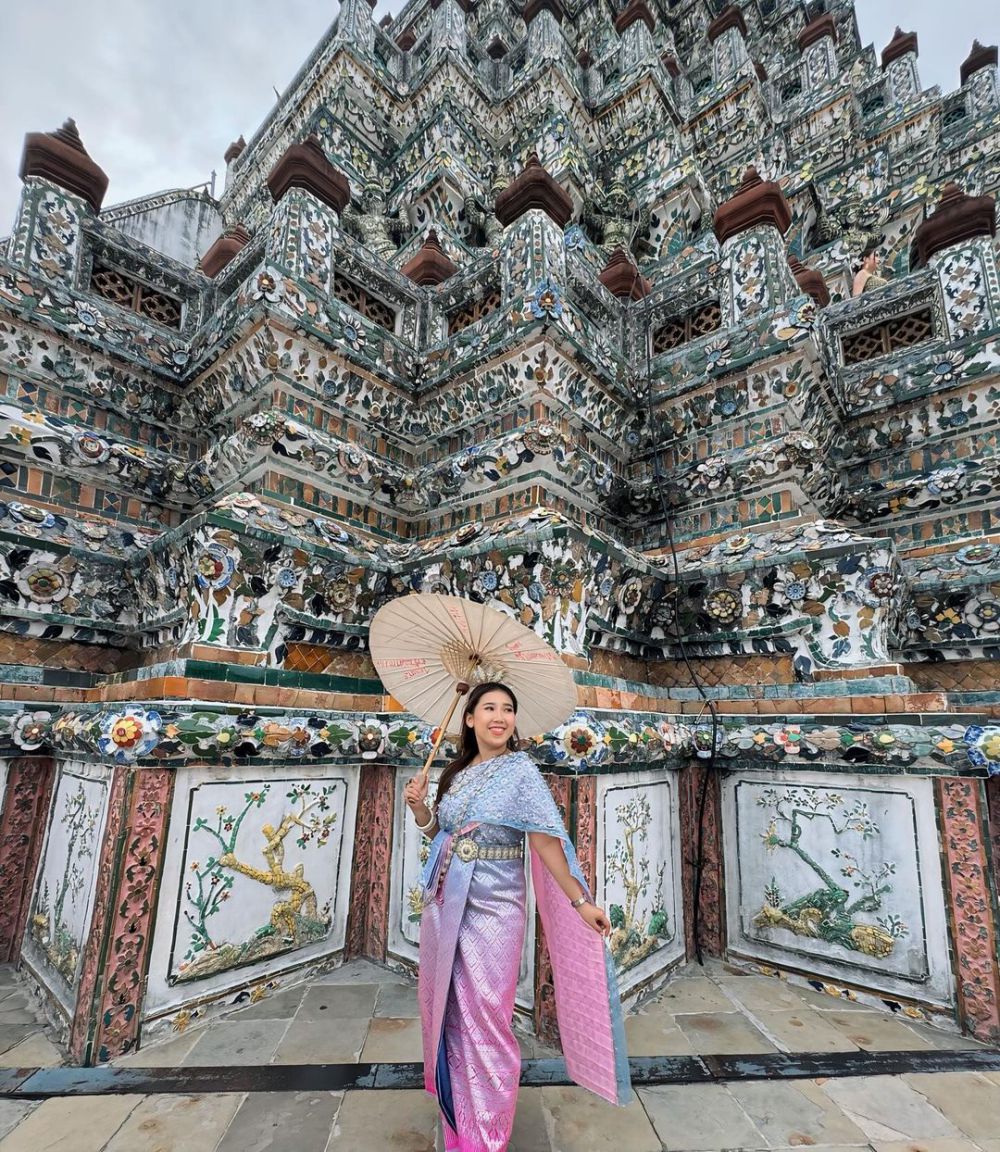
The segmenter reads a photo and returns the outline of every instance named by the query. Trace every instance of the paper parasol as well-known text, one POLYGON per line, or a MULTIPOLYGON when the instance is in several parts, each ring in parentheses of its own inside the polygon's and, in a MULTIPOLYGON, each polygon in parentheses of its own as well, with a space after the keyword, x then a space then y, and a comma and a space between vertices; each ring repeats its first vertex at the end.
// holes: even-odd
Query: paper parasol
POLYGON ((576 708, 576 691, 571 671, 543 639, 502 612, 466 599, 436 594, 412 594, 396 599, 381 609, 372 620, 370 634, 371 657, 384 685, 397 701, 427 722, 440 726, 436 743, 423 769, 426 774, 460 698, 478 683, 496 681, 510 688, 518 699, 517 728, 522 737, 548 732, 564 723, 576 708))

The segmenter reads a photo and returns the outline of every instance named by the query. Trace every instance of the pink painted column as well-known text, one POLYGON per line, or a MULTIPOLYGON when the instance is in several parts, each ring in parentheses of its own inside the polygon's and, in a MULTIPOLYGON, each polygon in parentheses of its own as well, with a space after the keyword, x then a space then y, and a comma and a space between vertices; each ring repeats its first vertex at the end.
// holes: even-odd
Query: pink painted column
POLYGON ((0 962, 13 962, 18 958, 32 893, 32 888, 44 837, 55 771, 54 760, 46 757, 26 757, 11 760, 0 818, 0 962))
POLYGON ((956 969, 960 1025, 964 1030, 979 1040, 993 1045, 1000 1044, 1000 961, 987 850, 989 832, 986 816, 986 799, 983 781, 975 778, 939 778, 936 782, 940 819, 943 863, 956 969))

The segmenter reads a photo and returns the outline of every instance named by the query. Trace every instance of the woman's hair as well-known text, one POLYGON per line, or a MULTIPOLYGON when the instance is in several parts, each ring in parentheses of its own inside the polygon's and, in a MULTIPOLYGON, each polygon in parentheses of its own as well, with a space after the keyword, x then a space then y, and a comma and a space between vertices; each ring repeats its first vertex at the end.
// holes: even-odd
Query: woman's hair
MULTIPOLYGON (((474 728, 467 723, 467 718, 471 716, 482 697, 492 691, 502 691, 509 697, 516 715, 518 707, 517 698, 511 689, 505 685, 495 682, 487 682, 478 685, 471 691, 464 707, 461 720, 461 732, 458 756, 444 770, 440 778, 436 795, 436 804, 440 802, 458 773, 470 764, 479 752, 478 743, 474 728)), ((516 751, 519 741, 516 729, 507 742, 509 750, 516 751)))

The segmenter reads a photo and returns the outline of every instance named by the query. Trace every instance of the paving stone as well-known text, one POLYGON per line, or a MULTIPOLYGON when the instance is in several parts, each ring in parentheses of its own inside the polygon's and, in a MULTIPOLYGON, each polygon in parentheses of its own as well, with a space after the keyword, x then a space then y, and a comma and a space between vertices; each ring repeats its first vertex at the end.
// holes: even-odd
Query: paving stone
MULTIPOLYGON (((0 1141, 0 1152, 101 1152, 141 1103, 143 1097, 133 1096, 56 1097, 42 1102, 10 1134, 0 1141)), ((118 1145, 117 1152, 144 1152, 146 1145, 118 1145)), ((194 1148, 185 1148, 185 1152, 199 1152, 194 1148)))
POLYGON ((326 1021, 304 1021, 298 1018, 293 1021, 275 1051, 273 1062, 279 1064, 294 1064, 358 1062, 370 1025, 370 1017, 351 1019, 333 1017, 326 1021))
POLYGON ((543 1110, 547 1115, 546 1126, 551 1135, 552 1146, 560 1152, 621 1152, 661 1152, 661 1144, 639 1099, 635 1099, 624 1108, 617 1107, 578 1087, 541 1088, 543 1110))
POLYGON ((437 1101, 421 1090, 377 1092, 370 1091, 346 1093, 331 1134, 326 1152, 434 1152, 438 1122, 437 1101))
POLYGON ((863 1050, 877 1051, 928 1050, 932 1045, 901 1020, 875 1011, 862 1013, 825 1013, 825 1020, 863 1050))
POLYGON ((419 1009, 416 986, 407 984, 386 984, 379 987, 374 1016, 378 1017, 405 1018, 419 1018, 419 1009))
POLYGON ((762 1081, 727 1084, 730 1092, 771 1147, 812 1146, 825 1143, 865 1144, 866 1136, 817 1085, 809 1081, 791 1083, 762 1081))
POLYGON ((375 984, 361 984, 357 985, 310 987, 306 993, 296 1017, 296 1021, 324 1021, 336 1018, 352 1018, 371 1017, 374 1012, 379 986, 375 984))
MULTIPOLYGON (((962 1139, 932 1139, 915 1141, 890 1142, 876 1141, 868 1146, 876 1152, 990 1152, 987 1146, 962 1139)), ((996 1146, 1000 1149, 1000 1143, 996 1146)))
POLYGON ((325 1152, 335 1120, 343 1099, 343 1093, 321 1092, 289 1092, 285 1093, 252 1093, 245 1098, 216 1152, 325 1152))
POLYGON ((0 1099, 0 1139, 10 1132, 39 1106, 38 1101, 27 1101, 12 1099, 0 1099))
POLYGON ((516 1114, 510 1144, 511 1152, 553 1152, 546 1126, 546 1115, 542 1097, 543 1089, 520 1088, 518 1095, 516 1114))
MULTIPOLYGON (((726 1087, 722 1085, 689 1084, 685 1085, 668 1085, 639 1089, 638 1094, 665 1152, 712 1152, 725 1149, 749 1150, 768 1147, 767 1141, 726 1087)), ((618 1148, 625 1149, 629 1146, 623 1142, 618 1148)))
POLYGON ((628 1016, 625 1020, 626 1046, 630 1056, 640 1057, 645 1056, 692 1055, 694 1050, 689 1040, 671 1015, 661 1011, 628 1016))
POLYGON ((153 1068, 157 1067, 174 1067, 182 1065, 194 1046, 208 1029, 193 1029, 178 1035, 173 1035, 144 1045, 137 1051, 131 1053, 113 1062, 117 1066, 153 1068))
POLYGON ((777 1049, 740 1013, 727 1013, 701 1014, 695 1013, 678 1015, 676 1019, 679 1027, 692 1046, 695 1053, 716 1054, 745 1054, 773 1052, 777 1049))
POLYGON ((65 1053, 53 1043, 43 1031, 35 1031, 22 1041, 2 1054, 5 1066, 30 1068, 39 1067, 54 1067, 65 1063, 65 1053))
POLYGON ((296 1014, 309 987, 304 984, 267 995, 257 1002, 240 1008, 225 1018, 229 1020, 278 1019, 290 1019, 296 1014))
POLYGON ((988 1079, 973 1072, 948 1072, 931 1074, 907 1074, 901 1078, 924 1097, 966 1135, 977 1141, 1000 1138, 1000 1086, 988 1079))
POLYGON ((722 989, 711 980, 704 976, 679 976, 671 979, 654 999, 653 1004, 661 1004, 670 1014, 687 1013, 702 1013, 731 1012, 735 1010, 735 1006, 722 989))
POLYGON ((182 1062, 186 1066, 262 1065, 270 1062, 289 1025, 287 1021, 221 1021, 204 1030, 182 1062))
POLYGON ((401 1019, 375 1018, 371 1020, 361 1055, 361 1062, 385 1062, 416 1061, 423 1059, 421 1028, 420 1020, 414 1019, 401 1019))
POLYGON ((900 1077, 874 1076, 825 1080, 822 1084, 822 1091, 833 1100, 851 1120, 863 1130, 870 1141, 893 1142, 934 1138, 962 1138, 962 1133, 921 1095, 900 1077))
POLYGON ((24 986, 13 965, 6 964, 0 966, 0 988, 11 988, 16 987, 23 988, 24 986))
POLYGON ((351 960, 320 976, 316 977, 309 982, 309 987, 350 984, 376 984, 380 985, 399 984, 407 984, 411 980, 402 974, 367 960, 351 960))
POLYGON ((0 1054, 4 1053, 9 1049, 20 1043, 32 1035, 41 1031, 41 1025, 37 1022, 29 1024, 10 1024, 0 1025, 0 1054))
POLYGON ((843 1031, 832 1026, 822 1014, 804 1006, 798 1012, 756 1011, 754 1015, 767 1035, 777 1040, 791 1052, 830 1052, 859 1051, 859 1046, 849 1039, 843 1031))
POLYGON ((914 1021, 906 1020, 906 1027, 913 1031, 915 1035, 924 1040, 933 1048, 946 1051, 969 1050, 988 1050, 989 1046, 972 1038, 946 1028, 914 1021))
POLYGON ((800 1011, 808 1004, 802 995, 802 990, 784 980, 760 976, 742 976, 722 975, 719 982, 727 994, 753 1012, 770 1011, 800 1011))
POLYGON ((157 1095, 144 1097, 106 1147, 104 1152, 214 1152, 243 1100, 243 1094, 204 1094, 196 1096, 176 1095, 157 1095))
MULTIPOLYGON (((11 1005, 0 1005, 0 1026, 22 1024, 41 1023, 44 1019, 40 1013, 26 1003, 22 1004, 18 1002, 11 1005)), ((11 999, 19 1001, 22 997, 15 997, 11 999)))

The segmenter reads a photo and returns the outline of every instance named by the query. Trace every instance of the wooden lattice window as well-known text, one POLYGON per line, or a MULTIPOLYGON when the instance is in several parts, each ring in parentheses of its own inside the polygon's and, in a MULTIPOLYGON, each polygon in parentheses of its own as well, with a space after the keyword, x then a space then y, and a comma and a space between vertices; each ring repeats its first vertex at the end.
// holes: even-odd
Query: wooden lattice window
POLYGON ((175 298, 153 289, 113 268, 96 264, 91 272, 90 290, 116 304, 148 318, 161 325, 176 329, 181 327, 182 303, 175 298))
POLYGON ((339 273, 334 274, 333 294, 344 303, 375 324, 392 333, 395 329, 396 313, 389 305, 352 280, 339 273))
POLYGON ((934 333, 931 309, 927 308, 841 337, 844 364, 850 365, 881 356, 897 350, 915 345, 932 337, 934 333))
POLYGON ((501 300, 499 289, 491 288, 483 293, 480 299, 473 298, 447 314, 448 328, 448 333, 451 337, 496 310, 500 306, 501 300))
POLYGON ((710 301, 683 314, 671 318, 653 332, 653 354, 658 355, 676 348, 685 343, 719 329, 721 325, 721 307, 719 301, 710 301))

